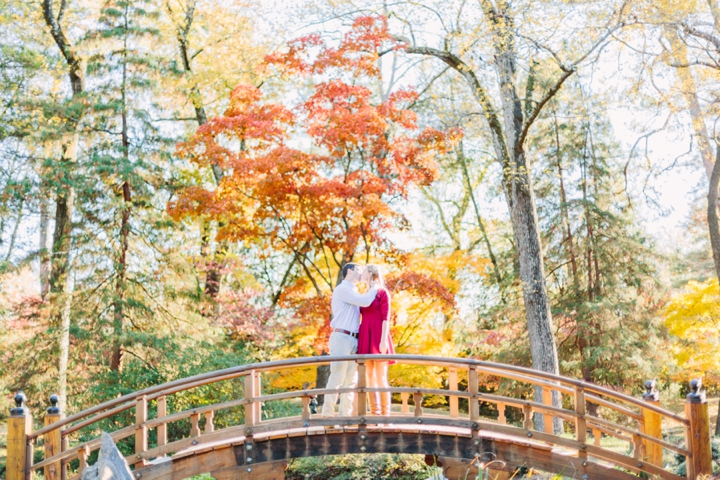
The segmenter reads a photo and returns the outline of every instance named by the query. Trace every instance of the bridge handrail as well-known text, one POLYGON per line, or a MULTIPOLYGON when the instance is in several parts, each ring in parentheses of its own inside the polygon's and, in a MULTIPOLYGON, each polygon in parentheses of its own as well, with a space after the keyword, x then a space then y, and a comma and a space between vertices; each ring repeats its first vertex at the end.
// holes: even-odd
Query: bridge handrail
MULTIPOLYGON (((55 429, 65 426, 99 412, 122 405, 122 409, 113 409, 110 415, 100 415, 93 417, 94 421, 83 425, 83 427, 133 407, 135 399, 145 396, 151 399, 164 395, 229 379, 240 377, 252 371, 261 372, 273 371, 283 367, 292 367, 329 364, 338 361, 377 360, 393 360, 408 364, 418 364, 428 366, 439 366, 460 368, 483 367, 490 370, 485 373, 502 377, 502 372, 513 372, 529 377, 526 381, 538 385, 532 377, 578 388, 616 399, 654 412, 685 425, 689 425, 689 420, 664 409, 610 389, 586 382, 523 367, 472 359, 438 357, 418 355, 395 354, 393 355, 364 355, 308 357, 279 360, 263 363, 254 363, 210 372, 176 380, 127 394, 69 416, 59 421, 33 432, 28 435, 29 440, 35 439, 55 429)), ((552 383, 545 382, 538 384, 556 388, 552 383)))

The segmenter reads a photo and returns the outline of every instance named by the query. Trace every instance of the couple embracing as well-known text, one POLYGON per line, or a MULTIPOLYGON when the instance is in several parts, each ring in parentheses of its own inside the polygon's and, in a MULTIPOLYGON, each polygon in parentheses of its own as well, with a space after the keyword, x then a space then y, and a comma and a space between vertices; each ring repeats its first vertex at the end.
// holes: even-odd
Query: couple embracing
MULTIPOLYGON (((333 317, 330 325, 332 330, 329 342, 330 355, 379 354, 394 354, 394 349, 389 329, 390 298, 379 269, 376 265, 367 265, 363 267, 355 263, 348 263, 342 269, 343 280, 334 290, 331 304, 333 317), (367 293, 361 294, 356 289, 357 282, 364 282, 368 287, 367 293)), ((357 384, 357 364, 353 361, 331 363, 327 389, 352 388, 357 384)), ((366 361, 366 368, 368 388, 388 388, 387 370, 389 361, 366 361)), ((389 392, 370 394, 370 410, 373 415, 389 415, 391 397, 389 392)), ((340 416, 352 416, 354 393, 342 393, 338 412, 340 416)), ((323 416, 334 416, 338 394, 326 394, 322 411, 323 416)))

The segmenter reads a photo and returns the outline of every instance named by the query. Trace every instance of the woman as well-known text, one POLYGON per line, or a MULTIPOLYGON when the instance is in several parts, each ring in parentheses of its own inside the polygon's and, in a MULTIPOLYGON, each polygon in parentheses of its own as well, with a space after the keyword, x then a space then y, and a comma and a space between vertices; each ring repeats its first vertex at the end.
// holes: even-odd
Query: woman
MULTIPOLYGON (((375 286, 378 292, 373 302, 367 307, 361 307, 360 311, 362 319, 358 335, 357 354, 395 354, 389 329, 390 309, 390 297, 379 269, 376 265, 366 265, 360 279, 369 286, 375 286)), ((381 361, 366 361, 366 368, 367 381, 370 388, 389 388, 387 373, 388 364, 395 362, 381 361)), ((370 409, 372 415, 390 415, 391 407, 391 396, 390 392, 370 394, 370 409)))

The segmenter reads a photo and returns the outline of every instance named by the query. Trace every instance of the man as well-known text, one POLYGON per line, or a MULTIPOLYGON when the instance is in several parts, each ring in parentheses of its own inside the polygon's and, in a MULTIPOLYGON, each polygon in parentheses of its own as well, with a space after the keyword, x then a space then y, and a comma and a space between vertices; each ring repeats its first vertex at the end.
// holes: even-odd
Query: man
MULTIPOLYGON (((332 329, 329 342, 330 355, 354 355, 357 351, 357 335, 360 317, 359 307, 365 307, 371 304, 378 292, 373 286, 364 294, 358 294, 355 285, 360 279, 362 267, 354 263, 347 263, 342 270, 343 280, 335 289, 332 296, 331 306, 333 318, 330 325, 332 329)), ((330 366, 330 374, 326 389, 351 388, 357 384, 357 366, 355 361, 345 361, 343 362, 332 362, 330 366)), ((339 416, 351 416, 353 412, 354 393, 342 393, 340 402, 339 416)), ((338 394, 325 394, 322 412, 322 416, 334 416, 336 402, 338 394)))

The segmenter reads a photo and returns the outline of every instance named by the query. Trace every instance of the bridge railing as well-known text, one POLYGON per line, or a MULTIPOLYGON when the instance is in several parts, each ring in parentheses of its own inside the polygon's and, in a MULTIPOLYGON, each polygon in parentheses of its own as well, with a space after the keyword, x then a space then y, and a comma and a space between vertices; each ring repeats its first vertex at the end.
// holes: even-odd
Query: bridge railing
POLYGON ((78 459, 79 468, 69 480, 75 480, 87 465, 88 456, 101 445, 99 438, 71 445, 70 441, 81 431, 109 419, 128 418, 127 412, 134 412, 134 419, 110 433, 115 442, 134 436, 134 453, 126 458, 138 471, 154 459, 192 448, 200 448, 238 437, 246 438, 271 432, 317 427, 359 427, 415 425, 430 428, 463 429, 475 435, 491 435, 542 443, 563 449, 584 462, 597 461, 608 462, 631 472, 655 475, 661 478, 681 478, 664 469, 662 454, 665 449, 687 457, 687 479, 711 472, 707 406, 697 384, 687 403, 684 417, 661 408, 650 394, 643 400, 589 383, 526 368, 470 359, 432 357, 416 355, 360 356, 298 358, 235 367, 178 380, 122 396, 65 418, 55 409, 49 409, 43 428, 33 432, 29 413, 20 400, 9 418, 7 480, 30 480, 33 473, 43 470, 46 480, 66 480, 68 463, 78 459), (261 391, 261 376, 271 374, 287 374, 289 370, 328 364, 333 361, 357 361, 359 382, 355 388, 332 390, 321 388, 266 394, 261 391), (447 373, 447 389, 415 387, 369 388, 366 381, 365 366, 368 360, 390 360, 398 363, 440 368, 447 373), (171 413, 167 411, 167 398, 178 393, 232 379, 242 379, 244 393, 241 398, 171 413), (357 399, 353 416, 327 418, 311 412, 312 399, 320 394, 355 392, 357 399), (528 399, 480 392, 479 381, 482 375, 514 381, 543 391, 541 402, 528 399), (368 413, 366 393, 387 392, 401 396, 400 412, 392 412, 389 418, 368 413), (299 404, 300 414, 273 419, 262 419, 262 404, 293 399, 299 404), (244 422, 215 430, 214 421, 215 412, 239 407, 244 411, 244 422), (423 408, 423 400, 432 394, 448 397, 449 410, 443 412, 423 408), (189 436, 168 442, 168 426, 176 422, 190 420, 189 436), (677 426, 684 430, 684 446, 664 439, 662 430, 677 426), (574 425, 571 437, 553 433, 553 417, 574 425), (628 443, 628 454, 600 443, 603 434, 628 443), (517 409, 522 419, 519 426, 507 423, 507 409, 517 409), (495 405, 496 417, 481 416, 480 402, 495 405), (41 440, 45 458, 34 463, 33 449, 41 440), (605 418, 587 413, 589 403, 602 407, 605 418), (155 401, 156 418, 148 418, 148 403, 155 401), (459 374, 468 379, 466 389, 459 389, 459 374), (459 410, 459 399, 467 399, 468 412, 459 410), (543 414, 543 420, 536 430, 533 414, 543 414), (149 446, 149 432, 156 428, 155 445, 149 446), (593 442, 589 442, 588 432, 592 432, 593 442), (409 398, 414 402, 411 412, 409 398))

